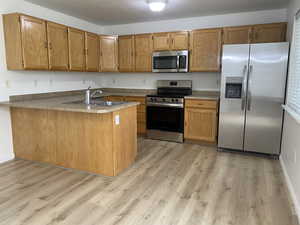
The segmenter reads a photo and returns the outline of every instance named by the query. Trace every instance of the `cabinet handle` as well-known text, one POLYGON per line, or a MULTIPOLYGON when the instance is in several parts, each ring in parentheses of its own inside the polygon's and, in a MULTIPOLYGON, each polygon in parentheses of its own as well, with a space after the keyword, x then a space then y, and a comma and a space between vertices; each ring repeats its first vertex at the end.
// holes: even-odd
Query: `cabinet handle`
POLYGON ((46 40, 44 43, 44 47, 47 48, 48 48, 48 42, 46 40))
POLYGON ((49 43, 49 49, 52 50, 52 43, 49 43))

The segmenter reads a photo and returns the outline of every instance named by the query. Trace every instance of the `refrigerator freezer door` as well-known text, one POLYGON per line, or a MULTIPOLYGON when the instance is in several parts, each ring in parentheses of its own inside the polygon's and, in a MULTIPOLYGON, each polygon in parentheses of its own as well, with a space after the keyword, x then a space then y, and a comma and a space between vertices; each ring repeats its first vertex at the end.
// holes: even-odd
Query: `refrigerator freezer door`
POLYGON ((219 129, 219 134, 218 147, 232 149, 243 150, 244 125, 245 119, 245 112, 247 80, 249 57, 249 44, 243 45, 224 45, 223 49, 222 66, 220 106, 219 129))
POLYGON ((289 44, 287 43, 271 43, 269 44, 255 44, 250 46, 250 56, 248 90, 245 133, 244 148, 247 151, 271 154, 280 154, 280 148, 283 112, 281 105, 284 103, 285 95, 286 78, 288 58, 289 44))

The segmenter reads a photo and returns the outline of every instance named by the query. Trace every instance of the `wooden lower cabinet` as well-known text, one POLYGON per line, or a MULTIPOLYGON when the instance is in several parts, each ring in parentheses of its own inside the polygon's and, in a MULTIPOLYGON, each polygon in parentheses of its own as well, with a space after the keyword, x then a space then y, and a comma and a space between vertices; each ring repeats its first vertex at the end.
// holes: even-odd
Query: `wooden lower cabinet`
POLYGON ((14 150, 16 157, 25 159, 54 164, 68 168, 72 168, 105 175, 110 176, 118 175, 122 171, 130 166, 134 161, 137 153, 136 124, 136 107, 130 107, 117 111, 103 114, 91 113, 72 112, 38 109, 11 108, 12 125, 14 150), (116 125, 114 118, 118 115, 120 119, 120 123, 116 125))
POLYGON ((185 113, 185 118, 184 137, 185 139, 205 142, 216 143, 217 129, 217 123, 218 119, 217 114, 218 110, 217 109, 217 101, 186 100, 185 113))

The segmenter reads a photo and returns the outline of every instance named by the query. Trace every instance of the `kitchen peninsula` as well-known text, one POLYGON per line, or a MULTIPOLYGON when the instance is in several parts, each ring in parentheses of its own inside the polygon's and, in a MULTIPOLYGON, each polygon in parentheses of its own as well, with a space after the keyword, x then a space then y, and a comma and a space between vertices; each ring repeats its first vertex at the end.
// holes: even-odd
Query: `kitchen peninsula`
MULTIPOLYGON (((116 176, 131 165, 134 161, 137 153, 137 105, 140 103, 134 102, 110 103, 113 105, 101 105, 99 101, 98 104, 85 105, 82 100, 82 95, 74 96, 55 97, 44 99, 6 102, 1 104, 10 106, 12 125, 14 151, 17 158, 32 160, 64 167, 71 168, 108 176, 116 176)), ((101 100, 102 104, 107 102, 101 100)))

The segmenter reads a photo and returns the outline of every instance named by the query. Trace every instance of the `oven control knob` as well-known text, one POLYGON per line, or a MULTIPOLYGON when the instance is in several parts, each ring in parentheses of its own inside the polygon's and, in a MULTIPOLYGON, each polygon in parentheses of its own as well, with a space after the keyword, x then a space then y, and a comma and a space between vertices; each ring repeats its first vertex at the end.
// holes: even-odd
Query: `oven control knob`
POLYGON ((167 100, 163 98, 162 101, 165 102, 167 100))

